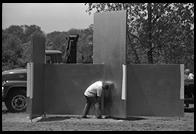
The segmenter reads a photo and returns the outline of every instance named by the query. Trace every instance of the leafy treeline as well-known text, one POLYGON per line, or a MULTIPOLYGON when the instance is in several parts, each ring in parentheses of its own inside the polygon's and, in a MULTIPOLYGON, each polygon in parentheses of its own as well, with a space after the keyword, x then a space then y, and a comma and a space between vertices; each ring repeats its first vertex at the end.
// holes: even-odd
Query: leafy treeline
MULTIPOLYGON (((94 9, 97 12, 117 11, 125 9, 128 13, 128 36, 127 59, 128 65, 129 63, 142 64, 185 64, 185 68, 189 68, 194 72, 194 4, 192 3, 87 3, 84 5, 88 6, 87 12, 91 13, 94 9)), ((19 67, 25 67, 26 63, 30 61, 31 42, 30 42, 32 34, 37 31, 41 31, 41 27, 34 25, 29 26, 25 25, 19 26, 14 25, 2 31, 2 70, 14 68, 19 67)), ((68 39, 69 34, 79 34, 79 38, 77 47, 77 63, 92 63, 93 45, 92 43, 93 39, 93 25, 91 25, 86 29, 71 29, 65 32, 60 32, 56 31, 46 34, 46 49, 55 49, 63 51, 63 55, 65 58, 68 39)))
POLYGON ((194 70, 194 3, 84 3, 88 7, 87 12, 90 13, 93 11, 100 12, 116 11, 123 10, 127 10, 128 18, 129 37, 128 50, 128 63, 133 63, 140 64, 144 63, 157 64, 185 64, 185 67, 194 70))
MULTIPOLYGON (((37 31, 43 32, 39 26, 33 25, 27 26, 29 25, 24 25, 20 26, 16 25, 13 25, 8 28, 4 30, 2 30, 2 71, 4 70, 16 68, 22 68, 26 67, 26 63, 28 63, 31 59, 31 52, 32 48, 31 43, 31 36, 37 31)), ((46 34, 46 42, 45 47, 46 45, 46 49, 52 49, 59 50, 63 52, 63 59, 65 63, 65 61, 66 51, 65 51, 68 44, 68 38, 70 34, 79 34, 79 37, 77 45, 77 62, 80 63, 92 63, 92 53, 93 46, 92 48, 93 32, 92 25, 90 25, 89 28, 83 30, 75 29, 70 29, 69 31, 65 32, 60 32, 56 31, 46 34)))

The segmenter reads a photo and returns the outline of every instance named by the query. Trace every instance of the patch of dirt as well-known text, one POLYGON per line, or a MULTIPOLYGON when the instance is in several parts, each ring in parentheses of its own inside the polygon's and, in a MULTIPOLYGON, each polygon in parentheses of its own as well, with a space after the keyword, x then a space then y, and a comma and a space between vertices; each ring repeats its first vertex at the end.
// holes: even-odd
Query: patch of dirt
POLYGON ((32 123, 29 119, 27 113, 11 113, 7 112, 5 108, 3 109, 2 107, 2 130, 5 131, 194 131, 194 112, 185 112, 184 117, 151 117, 147 116, 137 117, 133 117, 126 120, 120 119, 114 119, 110 118, 106 119, 97 119, 93 117, 95 116, 89 116, 89 118, 85 119, 78 117, 80 116, 64 115, 56 115, 50 116, 52 115, 48 115, 44 118, 36 122, 32 121, 32 123))

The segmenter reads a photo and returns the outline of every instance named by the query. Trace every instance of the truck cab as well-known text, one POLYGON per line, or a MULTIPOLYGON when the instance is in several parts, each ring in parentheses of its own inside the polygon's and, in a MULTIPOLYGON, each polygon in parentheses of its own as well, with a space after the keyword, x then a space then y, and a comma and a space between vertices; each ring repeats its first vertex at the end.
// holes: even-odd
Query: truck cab
MULTIPOLYGON (((13 112, 24 112, 27 106, 26 98, 27 84, 27 69, 25 68, 15 68, 17 69, 7 70, 2 72, 2 101, 5 102, 6 108, 7 106, 8 111, 13 112)), ((62 63, 62 52, 58 50, 45 50, 45 63, 48 64, 56 64, 62 63)))
MULTIPOLYGON (((25 111, 25 110, 27 106, 26 96, 27 86, 27 69, 23 68, 24 69, 19 69, 7 70, 2 72, 2 101, 4 101, 8 111, 13 112, 20 112, 25 111)), ((66 63, 76 63, 76 55, 77 53, 76 48, 77 41, 79 37, 79 35, 75 34, 77 35, 69 35, 68 44, 66 51, 66 63)), ((58 50, 45 50, 45 64, 58 64, 63 63, 62 60, 62 52, 58 50)))
POLYGON ((62 63, 62 52, 58 50, 45 50, 45 63, 47 64, 62 63))

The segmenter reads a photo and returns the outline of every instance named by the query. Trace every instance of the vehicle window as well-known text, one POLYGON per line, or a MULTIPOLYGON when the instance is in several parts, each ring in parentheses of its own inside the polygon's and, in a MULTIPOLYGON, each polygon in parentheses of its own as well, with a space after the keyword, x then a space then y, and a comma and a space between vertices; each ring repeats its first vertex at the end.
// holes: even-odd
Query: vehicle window
POLYGON ((62 61, 62 55, 60 54, 49 54, 51 55, 46 55, 46 63, 50 64, 57 63, 61 63, 62 61))
POLYGON ((59 54, 57 56, 57 62, 60 63, 62 62, 62 56, 63 55, 59 54))
POLYGON ((49 57, 47 54, 46 59, 46 63, 48 64, 52 64, 52 60, 50 55, 49 57))

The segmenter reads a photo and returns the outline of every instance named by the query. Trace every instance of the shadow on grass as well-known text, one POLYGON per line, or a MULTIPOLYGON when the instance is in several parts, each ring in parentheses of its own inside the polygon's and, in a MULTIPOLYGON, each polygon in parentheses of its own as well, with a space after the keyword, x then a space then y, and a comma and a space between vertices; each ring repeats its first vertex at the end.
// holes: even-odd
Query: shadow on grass
POLYGON ((63 120, 70 119, 70 117, 63 117, 57 116, 59 117, 45 117, 38 121, 39 122, 43 122, 56 121, 62 121, 63 120))
POLYGON ((3 109, 2 112, 2 114, 5 114, 9 112, 7 109, 3 109))
POLYGON ((113 117, 108 117, 105 119, 109 119, 110 118, 116 120, 126 120, 131 121, 142 120, 146 120, 146 118, 138 117, 129 117, 125 118, 113 117))
MULTIPOLYGON (((45 117, 39 120, 38 122, 42 122, 57 121, 61 121, 72 118, 79 119, 85 119, 80 116, 65 116, 67 117, 63 116, 56 116, 54 117, 45 117)), ((138 117, 129 117, 125 118, 111 117, 107 116, 109 117, 102 118, 105 119, 109 119, 120 120, 131 121, 142 120, 146 120, 146 118, 138 117)), ((86 119, 91 119, 91 117, 87 117, 86 119)))

